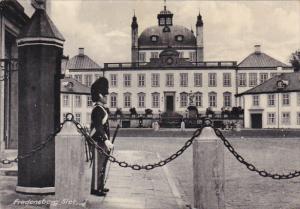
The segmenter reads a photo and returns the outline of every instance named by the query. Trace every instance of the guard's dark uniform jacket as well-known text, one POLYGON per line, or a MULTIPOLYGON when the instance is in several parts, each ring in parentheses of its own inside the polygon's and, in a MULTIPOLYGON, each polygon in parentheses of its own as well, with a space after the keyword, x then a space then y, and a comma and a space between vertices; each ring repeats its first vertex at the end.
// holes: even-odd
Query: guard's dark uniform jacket
MULTIPOLYGON (((108 153, 108 150, 104 142, 105 140, 109 140, 109 131, 108 114, 105 108, 100 103, 96 103, 91 115, 91 135, 92 137, 104 151, 108 153)), ((105 155, 100 153, 95 149, 93 151, 93 157, 92 178, 92 183, 91 188, 92 190, 103 191, 104 187, 104 182, 107 160, 105 155)))

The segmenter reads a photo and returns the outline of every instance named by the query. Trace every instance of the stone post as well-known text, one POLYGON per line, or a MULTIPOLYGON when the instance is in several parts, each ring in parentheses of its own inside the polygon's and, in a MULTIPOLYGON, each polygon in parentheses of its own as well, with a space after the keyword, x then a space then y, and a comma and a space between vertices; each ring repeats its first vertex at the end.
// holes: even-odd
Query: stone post
POLYGON ((86 203, 88 195, 90 191, 90 182, 87 175, 86 175, 88 163, 86 163, 85 154, 85 142, 83 137, 79 134, 75 125, 71 122, 66 122, 63 128, 56 138, 55 149, 55 200, 60 204, 56 205, 51 205, 51 209, 72 209, 85 208, 86 203))
POLYGON ((201 135, 194 140, 193 147, 193 171, 194 177, 193 181, 194 185, 194 207, 197 209, 225 209, 224 192, 225 173, 224 170, 224 148, 222 142, 216 135, 214 131, 211 127, 205 127, 202 131, 201 135))
MULTIPOLYGON (((60 127, 60 88, 61 62, 63 51, 64 38, 60 33, 45 11, 38 8, 20 34, 17 40, 19 59, 18 82, 18 98, 19 102, 18 107, 18 154, 21 156, 31 151, 36 147, 42 144, 52 134, 60 127)), ((37 194, 54 193, 55 156, 54 143, 53 139, 44 149, 18 161, 18 181, 16 189, 17 192, 32 194, 37 194)))

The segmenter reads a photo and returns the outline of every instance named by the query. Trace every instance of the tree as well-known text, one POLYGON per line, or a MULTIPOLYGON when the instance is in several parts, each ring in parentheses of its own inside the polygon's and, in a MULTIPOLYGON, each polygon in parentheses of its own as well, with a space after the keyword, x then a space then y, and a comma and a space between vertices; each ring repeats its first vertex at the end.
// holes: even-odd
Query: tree
POLYGON ((295 72, 299 72, 300 70, 300 49, 291 54, 290 59, 290 63, 291 63, 293 67, 295 72))

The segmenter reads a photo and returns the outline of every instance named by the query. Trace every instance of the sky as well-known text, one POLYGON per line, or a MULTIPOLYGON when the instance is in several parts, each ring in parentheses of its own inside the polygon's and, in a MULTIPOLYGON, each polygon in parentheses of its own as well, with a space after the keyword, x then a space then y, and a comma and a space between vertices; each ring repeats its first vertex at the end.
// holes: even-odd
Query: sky
MULTIPOLYGON (((260 44, 262 51, 283 62, 288 64, 290 54, 300 48, 300 0, 292 1, 212 1, 167 0, 167 9, 171 11, 174 15, 173 20, 174 24, 184 26, 195 31, 195 26, 198 14, 201 13, 204 23, 204 61, 241 61, 247 56, 254 51, 254 45, 260 44)), ((139 28, 139 35, 145 29, 150 26, 157 25, 157 15, 163 8, 164 2, 162 0, 61 0, 51 0, 50 16, 53 21, 66 40, 64 47, 64 54, 69 56, 70 58, 78 54, 78 48, 81 47, 85 48, 85 54, 102 66, 103 63, 114 62, 130 62, 131 52, 131 23, 134 10, 137 17, 139 28)), ((27 13, 31 16, 33 10, 26 8, 27 13)))

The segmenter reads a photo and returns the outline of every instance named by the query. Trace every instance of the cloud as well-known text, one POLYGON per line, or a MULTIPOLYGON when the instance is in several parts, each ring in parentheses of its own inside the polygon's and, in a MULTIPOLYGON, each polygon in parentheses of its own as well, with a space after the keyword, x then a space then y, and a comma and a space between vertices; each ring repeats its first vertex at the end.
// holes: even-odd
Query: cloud
MULTIPOLYGON (((280 60, 286 62, 289 55, 294 51, 300 47, 300 40, 299 36, 300 32, 300 1, 292 2, 276 1, 189 1, 167 1, 167 8, 174 13, 174 23, 180 25, 194 29, 199 11, 201 12, 204 22, 204 30, 205 56, 206 60, 233 60, 240 61, 252 51, 255 44, 262 44, 262 50, 280 60)), ((66 39, 64 53, 68 55, 73 56, 77 54, 78 47, 84 47, 87 55, 89 56, 100 64, 104 62, 123 62, 130 61, 131 37, 131 30, 130 26, 134 10, 138 20, 139 28, 139 34, 147 27, 157 24, 157 15, 163 8, 163 1, 100 1, 71 0, 67 1, 52 1, 52 12, 51 17, 66 39)))

